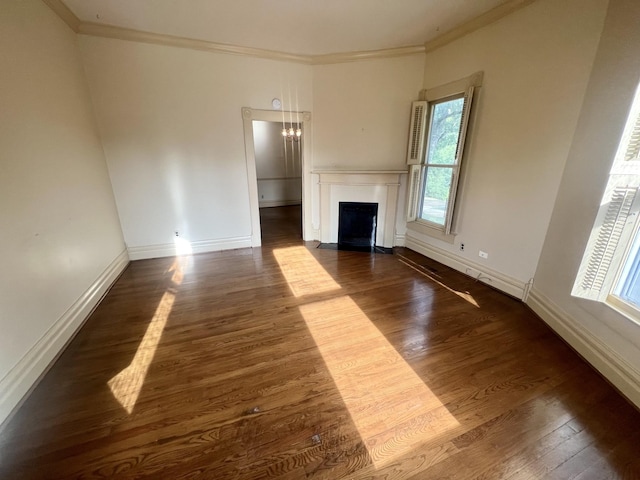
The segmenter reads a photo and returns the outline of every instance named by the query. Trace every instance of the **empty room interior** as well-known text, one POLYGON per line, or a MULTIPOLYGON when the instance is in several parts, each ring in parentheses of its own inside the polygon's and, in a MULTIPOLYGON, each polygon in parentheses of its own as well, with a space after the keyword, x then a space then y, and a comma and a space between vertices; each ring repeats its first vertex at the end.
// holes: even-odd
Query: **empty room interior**
POLYGON ((636 0, 486 0, 326 1, 0 0, 0 258, 0 479, 118 478, 290 479, 595 479, 640 477, 640 3, 636 0))

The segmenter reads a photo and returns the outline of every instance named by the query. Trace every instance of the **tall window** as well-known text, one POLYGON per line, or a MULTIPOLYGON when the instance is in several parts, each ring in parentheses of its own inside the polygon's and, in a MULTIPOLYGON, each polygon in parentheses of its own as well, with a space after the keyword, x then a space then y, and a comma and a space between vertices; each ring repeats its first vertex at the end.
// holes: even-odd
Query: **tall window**
POLYGON ((459 162, 457 153, 463 114, 464 96, 455 97, 432 104, 429 126, 429 133, 422 187, 422 199, 420 207, 420 219, 444 227, 450 210, 453 179, 458 177, 459 162))
POLYGON ((574 296, 605 302, 636 320, 640 319, 640 235, 639 230, 640 196, 638 192, 640 188, 640 88, 636 93, 614 161, 601 204, 572 292, 574 296))
POLYGON ((478 73, 470 77, 433 89, 422 91, 421 96, 425 99, 413 103, 412 110, 408 160, 410 168, 409 194, 407 216, 407 220, 426 233, 435 233, 446 236, 455 233, 455 209, 465 143, 474 91, 481 83, 483 73, 478 73))

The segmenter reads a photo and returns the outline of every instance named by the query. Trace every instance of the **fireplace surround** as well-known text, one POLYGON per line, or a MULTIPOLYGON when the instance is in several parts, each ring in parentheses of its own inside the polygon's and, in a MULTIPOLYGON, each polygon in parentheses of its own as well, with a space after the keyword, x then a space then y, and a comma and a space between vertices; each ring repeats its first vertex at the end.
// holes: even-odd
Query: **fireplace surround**
POLYGON ((402 176, 407 174, 406 170, 316 170, 312 172, 318 185, 319 207, 319 226, 318 238, 322 243, 331 244, 338 244, 339 216, 339 203, 344 202, 374 203, 378 205, 376 220, 375 246, 390 248, 396 245, 395 235, 399 190, 402 176))

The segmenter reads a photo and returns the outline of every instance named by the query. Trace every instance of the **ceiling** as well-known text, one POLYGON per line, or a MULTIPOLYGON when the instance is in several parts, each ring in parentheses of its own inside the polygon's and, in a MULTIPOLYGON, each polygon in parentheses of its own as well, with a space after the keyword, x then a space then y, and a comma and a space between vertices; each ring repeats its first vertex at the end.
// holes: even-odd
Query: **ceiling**
POLYGON ((224 44, 263 49, 292 54, 309 55, 324 55, 337 53, 367 51, 421 45, 495 8, 511 2, 513 0, 234 0, 228 1, 210 0, 63 0, 64 4, 83 22, 111 25, 136 30, 224 44))

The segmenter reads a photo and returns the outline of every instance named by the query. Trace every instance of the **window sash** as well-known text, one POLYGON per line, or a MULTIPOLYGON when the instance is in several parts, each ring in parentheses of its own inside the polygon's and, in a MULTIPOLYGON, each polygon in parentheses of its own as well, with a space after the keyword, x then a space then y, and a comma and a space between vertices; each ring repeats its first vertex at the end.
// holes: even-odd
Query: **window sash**
POLYGON ((421 184, 419 209, 417 221, 428 224, 429 226, 440 229, 444 229, 449 217, 449 213, 452 209, 452 191, 458 176, 458 165, 427 164, 423 166, 423 172, 421 184), (427 186, 428 173, 429 169, 446 169, 451 170, 451 180, 447 194, 446 201, 446 207, 443 224, 431 221, 423 217, 424 203, 427 186))

